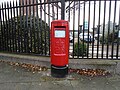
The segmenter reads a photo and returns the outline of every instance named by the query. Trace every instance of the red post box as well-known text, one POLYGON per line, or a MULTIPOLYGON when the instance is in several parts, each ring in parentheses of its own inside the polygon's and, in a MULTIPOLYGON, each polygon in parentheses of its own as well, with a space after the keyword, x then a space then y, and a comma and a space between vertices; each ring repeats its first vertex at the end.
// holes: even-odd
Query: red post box
POLYGON ((51 26, 51 75, 57 77, 63 77, 67 75, 68 73, 68 67, 69 51, 69 26, 68 21, 62 20, 54 20, 56 21, 52 21, 51 26))

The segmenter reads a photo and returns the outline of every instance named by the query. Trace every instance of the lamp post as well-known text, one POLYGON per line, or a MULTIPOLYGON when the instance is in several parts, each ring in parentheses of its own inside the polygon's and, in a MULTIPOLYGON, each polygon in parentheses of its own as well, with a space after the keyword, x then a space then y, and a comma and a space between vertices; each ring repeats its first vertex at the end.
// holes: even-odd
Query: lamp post
POLYGON ((65 18, 65 0, 61 0, 61 6, 62 4, 61 9, 61 19, 64 20, 65 18))
POLYGON ((116 24, 115 29, 117 33, 117 37, 120 38, 120 29, 118 24, 117 26, 116 24))
POLYGON ((79 34, 82 33, 82 26, 84 25, 79 25, 79 34))

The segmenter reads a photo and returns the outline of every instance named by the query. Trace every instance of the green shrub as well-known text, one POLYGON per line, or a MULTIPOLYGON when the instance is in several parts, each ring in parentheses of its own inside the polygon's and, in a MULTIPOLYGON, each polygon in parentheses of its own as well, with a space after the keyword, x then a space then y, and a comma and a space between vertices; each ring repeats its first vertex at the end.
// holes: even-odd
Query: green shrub
POLYGON ((2 34, 3 39, 6 38, 7 38, 8 44, 5 40, 2 45, 3 45, 2 47, 6 48, 6 46, 4 45, 9 44, 7 45, 10 50, 10 51, 15 52, 16 52, 16 49, 18 53, 19 52, 32 53, 45 54, 47 51, 48 53, 49 48, 50 28, 47 23, 42 20, 39 17, 27 16, 24 15, 24 16, 13 17, 13 18, 6 21, 4 25, 2 25, 1 29, 6 31, 3 33, 2 34), (17 46, 17 47, 20 46, 20 50, 14 46, 18 45, 17 46))
POLYGON ((115 33, 110 33, 108 37, 108 34, 105 34, 103 39, 103 35, 100 39, 100 43, 103 44, 112 44, 114 41, 115 43, 118 38, 118 32, 113 32, 115 33))
POLYGON ((81 42, 78 44, 78 42, 77 43, 76 42, 74 47, 74 54, 75 56, 86 56, 87 55, 87 45, 85 43, 84 44, 81 42), (79 45, 79 46, 78 45, 79 45))

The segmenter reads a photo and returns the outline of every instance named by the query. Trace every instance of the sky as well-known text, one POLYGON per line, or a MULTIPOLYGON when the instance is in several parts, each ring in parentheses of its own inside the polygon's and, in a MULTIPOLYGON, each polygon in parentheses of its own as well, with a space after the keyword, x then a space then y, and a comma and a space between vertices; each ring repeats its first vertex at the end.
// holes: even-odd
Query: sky
MULTIPOLYGON (((73 12, 73 10, 70 11, 70 21, 69 19, 70 23, 69 21, 70 27, 70 29, 73 30, 73 29, 78 30, 78 22, 79 20, 80 21, 79 25, 83 25, 83 11, 84 9, 82 4, 80 10, 80 15, 78 15, 79 10, 75 10, 75 15, 73 12), (79 16, 81 18, 78 20, 79 16), (73 17, 73 13, 74 15, 73 17)), ((94 6, 93 2, 94 4, 93 0, 90 4, 91 5, 90 7, 90 16, 88 12, 89 11, 88 7, 89 9, 89 5, 88 2, 86 3, 85 8, 85 16, 84 14, 85 18, 85 21, 88 22, 88 15, 90 18, 90 29, 91 31, 93 27, 94 15, 94 6)), ((95 16, 95 28, 99 23, 99 1, 96 1, 96 5, 95 16)), ((101 1, 101 6, 100 10, 101 8, 100 15, 100 25, 104 24, 103 23, 104 13, 104 1, 101 1)), ((115 22, 118 24, 119 20, 120 2, 119 0, 117 1, 116 10, 115 22)), ((106 8, 105 19, 105 23, 107 23, 109 19, 109 3, 111 2, 107 1, 106 2, 106 8)), ((115 1, 112 1, 111 4, 111 12, 110 21, 112 21, 113 23, 114 19, 114 9, 115 1)), ((68 20, 69 17, 67 16, 69 16, 68 13, 65 13, 65 20, 68 20)), ((1 3, 2 2, 11 1, 15 1, 13 0, 0 0, 0 5, 1 3)), ((58 19, 62 18, 61 17, 61 10, 58 11, 59 15, 58 19)), ((51 7, 50 10, 46 5, 47 8, 46 9, 48 12, 48 8, 50 11, 52 15, 52 11, 51 7)), ((43 10, 42 17, 44 21, 44 12, 43 10)), ((66 2, 66 6, 68 6, 68 2, 66 2)), ((48 18, 48 16, 46 16, 46 21, 48 18)), ((52 21, 52 17, 50 20, 52 21)))
MULTIPOLYGON (((72 29, 74 24, 75 26, 74 28, 77 30, 78 26, 78 21, 81 21, 80 22, 80 25, 83 25, 83 12, 84 8, 83 10, 83 5, 82 5, 80 10, 80 20, 79 20, 78 19, 79 15, 78 17, 78 12, 79 12, 77 9, 75 12, 75 16, 73 21, 73 10, 70 15, 71 15, 70 22, 70 28, 72 29), (73 22, 75 19, 75 23, 73 24, 73 22)), ((85 7, 85 21, 88 22, 88 15, 90 18, 90 28, 94 27, 93 26, 94 16, 94 4, 93 3, 95 2, 91 2, 90 11, 90 16, 88 12, 89 12, 89 4, 87 4, 89 2, 87 2, 85 7)), ((96 2, 95 18, 95 26, 97 26, 99 22, 99 1, 96 2)), ((103 23, 104 15, 104 1, 101 1, 101 5, 100 16, 100 25, 104 24, 103 23)), ((116 10, 115 21, 118 25, 119 19, 119 15, 120 1, 117 1, 116 10)), ((109 19, 109 3, 111 2, 107 1, 106 2, 106 6, 105 21, 106 25, 109 19)), ((114 19, 114 9, 115 3, 113 0, 111 3, 111 10, 110 21, 112 21, 113 23, 114 19)), ((66 18, 68 18, 68 15, 66 15, 66 18)))
POLYGON ((12 0, 0 0, 0 4, 3 2, 8 2, 6 1, 10 2, 8 1, 14 1, 12 0))

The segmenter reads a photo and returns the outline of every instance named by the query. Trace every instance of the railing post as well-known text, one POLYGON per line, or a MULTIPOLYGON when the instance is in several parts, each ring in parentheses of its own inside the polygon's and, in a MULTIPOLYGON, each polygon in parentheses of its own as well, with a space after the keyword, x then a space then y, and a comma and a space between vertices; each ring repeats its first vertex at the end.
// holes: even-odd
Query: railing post
POLYGON ((65 0, 61 0, 61 19, 64 20, 65 18, 65 0))

